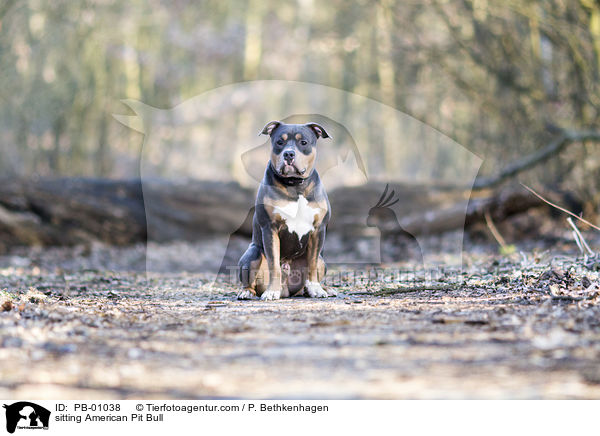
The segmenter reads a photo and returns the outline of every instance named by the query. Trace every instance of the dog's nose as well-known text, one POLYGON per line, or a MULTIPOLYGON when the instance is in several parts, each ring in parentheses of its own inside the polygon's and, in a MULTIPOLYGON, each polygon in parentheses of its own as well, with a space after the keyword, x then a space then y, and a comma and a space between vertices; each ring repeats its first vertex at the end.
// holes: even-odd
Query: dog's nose
POLYGON ((283 152, 283 157, 285 161, 289 164, 294 161, 295 155, 295 151, 292 150, 288 150, 283 152))

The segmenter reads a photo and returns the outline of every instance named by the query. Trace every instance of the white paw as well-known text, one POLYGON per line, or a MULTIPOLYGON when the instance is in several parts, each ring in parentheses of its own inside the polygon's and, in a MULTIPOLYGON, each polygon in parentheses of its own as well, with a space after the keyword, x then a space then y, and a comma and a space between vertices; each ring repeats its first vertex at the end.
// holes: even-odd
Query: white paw
POLYGON ((268 289, 261 295, 261 299, 266 301, 271 300, 276 300, 281 298, 281 291, 276 291, 274 290, 268 289))
POLYGON ((305 284, 306 291, 310 298, 324 298, 329 297, 327 293, 318 282, 314 282, 310 281, 307 280, 305 284))
POLYGON ((256 296, 255 295, 251 290, 245 289, 238 293, 237 298, 239 300, 246 300, 251 299, 256 296))
POLYGON ((328 296, 333 297, 337 297, 338 294, 336 290, 335 290, 330 287, 326 291, 328 295, 328 296))

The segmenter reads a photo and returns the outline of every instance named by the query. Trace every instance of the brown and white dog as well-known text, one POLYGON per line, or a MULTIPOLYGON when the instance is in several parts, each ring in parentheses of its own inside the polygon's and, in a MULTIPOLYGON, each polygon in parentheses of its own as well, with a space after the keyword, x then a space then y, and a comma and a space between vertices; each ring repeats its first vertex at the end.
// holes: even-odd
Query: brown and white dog
POLYGON ((255 207, 252 241, 238 263, 242 288, 238 295, 238 299, 248 299, 257 296, 264 300, 270 300, 305 294, 312 298, 336 295, 325 291, 319 282, 324 278, 326 267, 321 254, 325 239, 326 227, 330 217, 330 207, 327 195, 315 167, 317 139, 330 137, 323 127, 315 123, 299 124, 286 124, 273 120, 265 126, 261 133, 271 136, 271 156, 258 192, 255 207))

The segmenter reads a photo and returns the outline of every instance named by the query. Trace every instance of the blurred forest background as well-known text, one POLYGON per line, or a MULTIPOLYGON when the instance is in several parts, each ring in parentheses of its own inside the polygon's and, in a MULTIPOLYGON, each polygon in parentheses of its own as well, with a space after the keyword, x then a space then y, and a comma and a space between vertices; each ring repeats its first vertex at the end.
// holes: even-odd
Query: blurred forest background
MULTIPOLYGON (((111 114, 128 112, 121 99, 136 99, 154 107, 169 108, 208 90, 232 83, 262 79, 278 79, 318 83, 372 98, 421 120, 485 159, 479 175, 490 176, 506 164, 548 145, 563 129, 590 130, 597 128, 600 108, 600 4, 594 0, 515 1, 511 0, 328 1, 301 0, 290 2, 247 0, 218 1, 162 0, 56 0, 51 2, 4 0, 0 6, 0 173, 4 176, 93 176, 105 178, 130 178, 139 175, 139 156, 144 136, 118 123, 111 114)), ((522 180, 576 193, 589 217, 596 215, 600 197, 600 158, 597 141, 579 141, 558 157, 524 175, 522 180)), ((394 141, 383 141, 379 147, 394 148, 394 141)))
POLYGON ((600 222, 600 0, 0 0, 0 398, 156 399, 312 398, 317 399, 421 398, 566 399, 600 397, 600 232, 591 229, 600 222), (238 302, 237 262, 250 243, 256 188, 265 168, 268 138, 257 134, 273 118, 305 123, 308 116, 325 125, 334 139, 319 140, 317 164, 330 198, 331 213, 323 255, 329 269, 323 284, 339 291, 339 298, 310 301, 238 302), (519 181, 590 222, 571 221, 520 185, 519 181), (261 90, 277 85, 266 97, 261 90))

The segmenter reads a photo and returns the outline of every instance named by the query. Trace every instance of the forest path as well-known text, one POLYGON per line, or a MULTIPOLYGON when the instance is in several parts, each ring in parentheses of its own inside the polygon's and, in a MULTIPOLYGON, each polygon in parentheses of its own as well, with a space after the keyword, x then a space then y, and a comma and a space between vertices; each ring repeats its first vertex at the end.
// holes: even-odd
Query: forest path
POLYGON ((11 267, 0 269, 0 341, 0 397, 27 399, 52 398, 432 398, 600 398, 600 273, 586 270, 571 258, 558 265, 532 261, 528 266, 506 260, 487 260, 472 268, 461 285, 438 283, 433 289, 378 296, 369 293, 381 291, 381 282, 366 285, 342 284, 339 297, 318 300, 298 298, 270 302, 235 300, 235 288, 226 285, 212 289, 200 276, 172 276, 122 272, 41 270, 36 267, 11 267))

